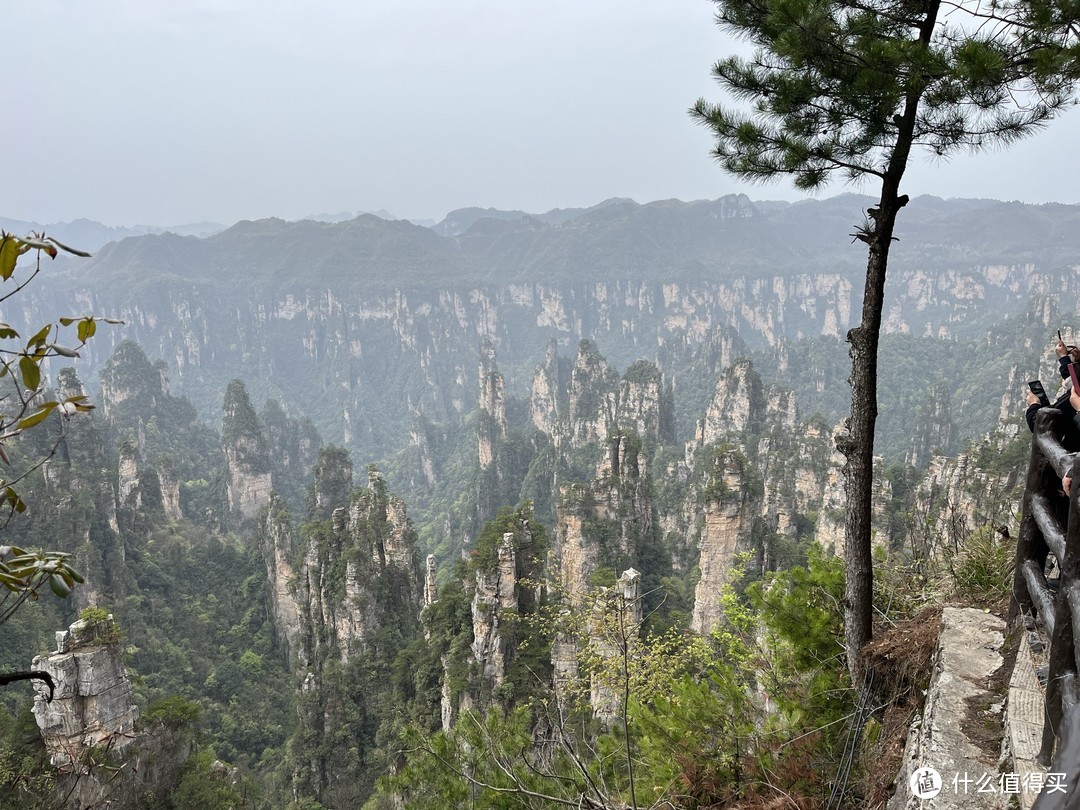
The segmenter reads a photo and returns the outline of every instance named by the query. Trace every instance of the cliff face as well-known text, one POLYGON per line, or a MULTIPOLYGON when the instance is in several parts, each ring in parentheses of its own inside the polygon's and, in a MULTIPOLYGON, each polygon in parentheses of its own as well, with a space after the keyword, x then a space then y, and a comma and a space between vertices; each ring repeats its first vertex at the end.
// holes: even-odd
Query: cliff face
POLYGON ((618 405, 618 374, 610 367, 591 341, 582 340, 571 373, 568 396, 569 424, 568 439, 571 448, 578 449, 594 442, 604 441, 615 424, 618 405))
POLYGON ((268 504, 273 485, 270 457, 262 427, 252 406, 245 387, 241 381, 235 380, 226 388, 222 435, 222 448, 227 460, 228 477, 226 483, 228 507, 231 513, 245 519, 254 518, 262 507, 268 504))
POLYGON ((507 435, 507 421, 505 403, 504 381, 496 366, 494 349, 490 342, 486 342, 481 348, 481 357, 479 367, 479 395, 477 405, 480 420, 478 430, 478 459, 481 470, 489 469, 495 462, 495 449, 497 441, 507 435))
POLYGON ((760 433, 765 406, 761 380, 749 361, 743 359, 726 368, 716 386, 712 400, 695 433, 695 442, 698 447, 714 443, 722 438, 745 432, 760 433))
POLYGON ((752 533, 754 517, 760 512, 761 493, 748 479, 745 460, 739 453, 718 451, 714 456, 708 484, 703 496, 698 565, 702 576, 696 585, 691 627, 695 632, 706 634, 717 625, 721 616, 722 588, 731 581, 731 568, 738 564, 737 555, 748 554, 755 558, 749 562, 760 564, 760 550, 753 541, 752 533))
MULTIPOLYGON (((107 595, 125 596, 129 585, 126 568, 126 550, 119 537, 119 507, 124 506, 129 517, 142 496, 134 457, 129 453, 120 475, 113 476, 102 421, 97 413, 84 413, 45 422, 36 429, 41 438, 49 437, 57 450, 42 466, 44 491, 29 499, 31 520, 55 520, 64 528, 60 536, 49 538, 47 546, 73 554, 76 568, 86 576, 87 584, 73 591, 73 604, 78 609, 107 601, 107 595), (119 501, 120 483, 127 487, 125 501, 119 501)), ((64 368, 57 375, 56 397, 63 399, 84 394, 84 387, 72 368, 64 368)), ((36 538, 32 544, 39 545, 42 541, 36 538)), ((24 527, 8 527, 17 531, 24 527)))
POLYGON ((616 433, 609 438, 591 484, 566 484, 561 491, 557 508, 554 559, 560 582, 569 603, 581 605, 593 588, 592 579, 602 568, 610 572, 623 570, 639 563, 639 556, 657 545, 658 540, 647 466, 640 442, 634 434, 616 433))
POLYGON ((415 549, 416 538, 401 500, 390 496, 380 473, 369 471, 368 486, 342 499, 351 488, 352 472, 347 453, 324 449, 316 465, 313 516, 319 521, 308 526, 308 542, 294 600, 287 584, 293 577, 285 556, 287 534, 282 522, 270 514, 264 535, 264 554, 273 582, 272 599, 280 633, 297 649, 300 688, 299 701, 300 730, 292 742, 299 764, 293 778, 296 795, 312 795, 330 806, 346 806, 370 792, 374 772, 366 763, 374 749, 381 702, 390 686, 388 677, 395 654, 419 631, 418 619, 423 593, 415 549), (331 741, 342 735, 349 736, 358 752, 343 759, 331 741), (357 727, 355 717, 371 717, 371 722, 357 727), (294 609, 298 615, 297 625, 290 626, 294 609))
POLYGON ((499 546, 497 564, 492 572, 477 571, 475 589, 471 606, 473 625, 473 640, 471 652, 480 669, 487 693, 503 684, 506 672, 506 662, 509 640, 500 630, 500 616, 506 612, 517 612, 518 606, 517 579, 516 574, 517 564, 513 532, 506 532, 499 546))
POLYGON ((1007 534, 1013 517, 1021 512, 1026 460, 1030 451, 1030 436, 1014 423, 1002 427, 970 447, 968 451, 953 457, 935 455, 930 459, 925 475, 918 482, 913 493, 910 525, 904 527, 917 552, 948 557, 963 553, 964 541, 973 530, 990 529, 1007 534))
POLYGON ((291 665, 307 666, 309 662, 306 652, 300 645, 300 608, 295 595, 297 584, 292 564, 293 554, 293 534, 288 512, 280 498, 275 493, 271 497, 262 529, 262 549, 266 567, 268 591, 274 626, 278 637, 282 642, 291 665))
POLYGON ((950 399, 950 387, 945 383, 940 383, 932 387, 926 400, 920 405, 909 447, 904 459, 905 463, 923 470, 934 455, 954 455, 957 442, 957 428, 951 416, 950 399))
POLYGON ((55 653, 34 659, 32 668, 50 672, 57 686, 52 703, 46 700, 48 688, 35 681, 36 694, 34 713, 54 767, 68 773, 86 769, 84 756, 91 747, 107 748, 120 757, 133 742, 138 711, 122 660, 118 633, 111 616, 97 623, 77 622, 66 631, 57 633, 57 649, 55 653))
POLYGON ((99 620, 74 622, 67 631, 57 632, 57 650, 34 659, 32 668, 50 673, 55 683, 55 694, 50 702, 48 686, 35 680, 34 715, 52 765, 58 773, 57 789, 66 807, 79 809, 107 806, 134 807, 137 797, 169 785, 193 749, 189 740, 164 727, 138 728, 139 712, 124 665, 119 632, 111 614, 99 620))
POLYGON ((562 436, 561 423, 568 416, 567 389, 570 371, 568 364, 559 355, 557 341, 553 340, 548 342, 543 362, 535 368, 532 380, 529 403, 530 422, 537 430, 550 435, 558 448, 562 436))
POLYGON ((463 581, 450 585, 448 596, 435 591, 433 571, 426 587, 424 622, 426 640, 433 645, 431 655, 438 660, 441 668, 438 708, 445 729, 465 710, 487 711, 491 706, 509 706, 511 698, 519 701, 541 689, 547 677, 543 629, 533 620, 548 594, 544 579, 549 539, 530 508, 524 505, 514 511, 504 510, 484 527, 472 546, 463 581))
MULTIPOLYGON (((333 441, 345 441, 365 458, 382 457, 403 444, 415 412, 439 424, 473 411, 475 346, 486 338, 499 351, 508 391, 524 391, 545 346, 554 339, 564 350, 586 337, 603 347, 609 361, 625 369, 640 357, 674 360, 726 328, 753 351, 814 338, 842 339, 857 312, 862 266, 846 237, 867 201, 853 196, 795 206, 758 208, 743 197, 683 204, 671 200, 642 206, 627 201, 558 218, 438 235, 431 230, 365 216, 339 225, 273 220, 241 223, 207 240, 148 235, 105 247, 80 274, 44 279, 40 290, 27 290, 26 311, 103 311, 124 320, 124 326, 102 332, 88 349, 84 374, 89 379, 117 343, 133 338, 170 365, 174 385, 209 415, 220 411, 219 392, 233 376, 246 379, 257 402, 270 395, 307 412, 333 441)), ((885 333, 962 340, 984 312, 1007 313, 1034 293, 1056 290, 1075 298, 1068 211, 1012 205, 986 206, 996 217, 989 229, 970 202, 917 199, 909 204, 890 268, 885 333)), ((113 402, 137 392, 111 387, 106 396, 113 402)), ((660 364, 669 379, 686 369, 660 364)))

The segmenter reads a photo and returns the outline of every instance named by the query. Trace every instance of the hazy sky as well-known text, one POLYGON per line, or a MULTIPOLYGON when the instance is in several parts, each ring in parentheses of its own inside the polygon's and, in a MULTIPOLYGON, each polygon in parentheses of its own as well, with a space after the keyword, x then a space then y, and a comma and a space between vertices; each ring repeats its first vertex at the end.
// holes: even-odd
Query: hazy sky
MULTIPOLYGON (((710 138, 685 112, 699 96, 719 98, 708 69, 732 47, 712 21, 713 5, 706 0, 339 0, 167 0, 18 0, 4 9, 5 42, 0 55, 8 111, 4 118, 5 176, 0 187, 0 216, 49 222, 85 216, 115 225, 180 223, 383 209, 402 217, 439 219, 453 208, 475 205, 543 212, 553 207, 586 206, 610 197, 699 199, 743 190, 755 199, 796 199, 788 182, 748 187, 727 176, 709 159, 710 138)), ((916 157, 904 189, 909 193, 1078 203, 1076 145, 1080 140, 1080 113, 1073 111, 1038 136, 1006 153, 957 158, 940 165, 916 157)), ((835 184, 826 196, 849 189, 835 184)))

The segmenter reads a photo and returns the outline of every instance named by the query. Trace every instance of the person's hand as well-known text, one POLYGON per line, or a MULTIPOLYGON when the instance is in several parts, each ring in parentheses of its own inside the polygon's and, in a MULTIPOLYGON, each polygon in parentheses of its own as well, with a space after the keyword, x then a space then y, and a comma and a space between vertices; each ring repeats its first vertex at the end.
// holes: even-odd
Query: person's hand
POLYGON ((1055 346, 1055 351, 1056 355, 1060 358, 1065 356, 1068 352, 1068 348, 1065 343, 1060 339, 1055 346))
MULTIPOLYGON (((1040 404, 1040 400, 1039 397, 1029 390, 1027 393, 1027 402, 1029 406, 1031 405, 1040 404)), ((1080 406, 1076 409, 1080 412, 1080 406)), ((1069 401, 1072 401, 1071 396, 1069 401)))
POLYGON ((1066 496, 1070 494, 1071 479, 1072 480, 1070 476, 1067 475, 1062 478, 1062 487, 1066 496))

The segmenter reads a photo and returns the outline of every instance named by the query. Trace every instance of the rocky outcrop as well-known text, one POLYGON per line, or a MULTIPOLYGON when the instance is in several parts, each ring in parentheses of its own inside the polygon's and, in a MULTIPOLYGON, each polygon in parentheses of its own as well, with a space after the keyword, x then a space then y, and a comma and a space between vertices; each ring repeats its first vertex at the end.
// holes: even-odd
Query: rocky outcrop
POLYGON ((32 669, 48 672, 57 686, 52 702, 47 700, 48 689, 37 681, 34 713, 53 766, 67 773, 86 772, 87 764, 85 756, 90 748, 106 749, 119 758, 135 740, 135 726, 139 713, 123 663, 119 632, 111 615, 96 621, 77 621, 67 631, 57 632, 57 651, 48 655, 35 658, 32 669))
POLYGON ((571 448, 581 448, 591 443, 604 441, 616 423, 619 383, 617 373, 609 366, 592 341, 582 340, 572 369, 568 394, 569 423, 568 434, 571 448))
POLYGON ((589 627, 589 642, 598 665, 594 666, 590 686, 590 702, 594 715, 601 723, 610 728, 620 718, 625 680, 629 675, 623 668, 622 662, 634 654, 634 648, 637 644, 643 617, 641 574, 631 567, 621 574, 614 588, 604 588, 595 595, 589 627))
MULTIPOLYGON (((119 529, 117 479, 110 471, 111 464, 97 413, 77 413, 63 419, 64 435, 55 435, 56 449, 43 463, 44 497, 29 498, 28 515, 36 509, 48 509, 48 519, 63 527, 62 536, 49 540, 49 548, 56 541, 62 551, 73 553, 75 567, 87 576, 86 583, 73 591, 72 604, 76 610, 113 598, 122 599, 130 586, 126 573, 126 548, 116 540, 119 529), (100 511, 85 508, 87 501, 100 505, 100 511)), ((58 373, 56 391, 46 395, 51 399, 64 399, 84 395, 84 388, 73 368, 64 368, 58 373)), ((133 500, 139 489, 136 470, 128 466, 129 495, 133 500)), ((47 421, 41 427, 42 432, 50 428, 47 421)))
POLYGON ((698 424, 694 439, 694 447, 702 447, 739 433, 760 433, 765 412, 765 400, 761 380, 749 360, 742 359, 725 369, 716 385, 712 400, 704 416, 698 424))
MULTIPOLYGON (((814 534, 816 543, 828 552, 840 557, 844 556, 847 498, 843 470, 846 458, 834 447, 829 463, 820 504, 819 515, 814 534)), ((871 521, 872 541, 875 546, 888 547, 890 540, 889 503, 892 495, 890 481, 881 474, 885 466, 881 457, 874 457, 875 476, 872 486, 871 521)), ((834 437, 844 428, 841 424, 834 432, 834 437)))
POLYGON ((504 612, 517 612, 518 600, 516 570, 517 564, 513 532, 504 533, 498 552, 497 567, 492 572, 477 571, 475 589, 471 605, 473 633, 472 653, 485 682, 485 691, 501 686, 505 676, 508 640, 500 630, 500 615, 504 612))
POLYGON ((326 520, 331 518, 337 508, 341 508, 348 504, 353 494, 353 468, 351 458, 348 452, 341 448, 330 447, 320 450, 313 472, 314 481, 313 502, 310 516, 317 520, 326 520))
POLYGON ((136 408, 153 410, 167 394, 163 387, 163 374, 150 363, 140 346, 132 341, 123 341, 117 345, 101 373, 102 395, 102 408, 106 419, 116 419, 136 408), (129 407, 123 407, 126 402, 129 407))
POLYGON ((57 795, 66 807, 81 810, 102 807, 134 807, 139 797, 155 792, 164 794, 192 749, 189 738, 178 734, 176 728, 154 727, 138 730, 139 712, 122 659, 121 636, 111 614, 75 622, 67 631, 57 632, 57 649, 53 653, 35 658, 31 667, 51 674, 56 689, 50 702, 48 685, 35 680, 34 715, 53 768, 57 771, 57 795))
POLYGON ((296 576, 292 566, 293 552, 293 538, 289 515, 282 501, 276 494, 272 494, 264 520, 262 535, 263 556, 266 564, 269 597, 274 627, 290 662, 305 666, 308 662, 308 655, 300 643, 300 609, 295 596, 296 576))
POLYGON ((673 404, 670 390, 665 384, 659 369, 651 362, 639 360, 626 371, 619 389, 616 423, 621 430, 632 431, 642 438, 649 437, 667 442, 673 442, 675 438, 673 404))
POLYGON ((121 506, 137 510, 142 507, 142 498, 139 489, 139 473, 134 443, 124 442, 119 446, 118 473, 118 499, 121 506))
POLYGON ((919 469, 924 469, 934 455, 952 455, 955 450, 957 428, 951 417, 950 403, 952 391, 951 386, 944 383, 936 384, 921 404, 918 415, 914 420, 909 447, 905 455, 904 462, 919 469))
POLYGON ((415 453, 416 463, 410 471, 417 477, 413 487, 420 488, 420 482, 429 489, 435 487, 439 482, 432 451, 432 444, 428 424, 418 414, 414 419, 412 428, 409 435, 409 446, 415 453))
POLYGON ((168 457, 164 457, 159 460, 157 467, 157 475, 160 487, 162 507, 167 518, 172 521, 177 521, 181 519, 182 515, 180 496, 180 481, 173 463, 168 457))
MULTIPOLYGON (((286 495, 303 492, 308 482, 322 443, 321 438, 312 421, 307 416, 293 416, 275 399, 268 399, 259 414, 258 421, 262 429, 272 466, 273 488, 280 494, 286 495)), ((298 499, 294 497, 290 500, 290 505, 298 505, 298 499)))
POLYGON ((723 589, 731 581, 732 569, 739 562, 738 555, 749 554, 758 557, 760 550, 754 544, 752 534, 754 517, 759 513, 761 493, 749 482, 746 459, 734 451, 717 451, 714 456, 708 485, 704 493, 703 517, 701 526, 699 568, 702 576, 696 585, 691 630, 706 635, 719 623, 722 614, 721 605, 723 589))
POLYGON ((976 781, 988 773, 990 787, 996 787, 1001 766, 997 744, 988 752, 983 726, 1001 723, 1003 698, 985 685, 992 674, 1003 664, 1005 625, 999 617, 981 609, 944 607, 933 670, 923 712, 910 727, 900 771, 895 780, 897 790, 888 803, 888 810, 916 810, 930 806, 944 810, 965 810, 972 807, 1002 809, 1015 805, 999 790, 980 791, 976 781), (954 776, 962 781, 954 784, 954 776))
POLYGON ((532 425, 538 430, 550 436, 558 448, 562 435, 562 422, 568 416, 567 387, 569 380, 569 366, 558 354, 558 344, 554 339, 548 342, 543 362, 535 369, 532 379, 529 402, 529 414, 532 425))
POLYGON ((936 455, 931 457, 924 475, 916 487, 911 508, 912 524, 908 529, 909 541, 917 544, 929 554, 950 556, 962 551, 966 539, 971 532, 985 526, 1007 535, 1015 515, 1020 514, 1024 483, 1025 462, 1030 446, 1029 434, 1015 423, 1002 426, 955 457, 936 455))
POLYGON ((477 405, 479 413, 478 440, 478 459, 481 470, 489 469, 495 463, 496 447, 498 441, 506 436, 507 422, 505 403, 504 381, 496 366, 495 350, 490 342, 485 342, 481 349, 479 368, 479 395, 477 405))
POLYGON ((618 432, 608 439, 591 485, 571 484, 562 486, 556 511, 557 517, 554 557, 561 588, 571 604, 582 605, 592 588, 591 579, 603 567, 613 572, 634 565, 644 548, 657 544, 655 515, 649 488, 648 470, 640 441, 635 434, 618 432))
MULTIPOLYGON (((292 779, 297 795, 315 796, 326 806, 351 806, 371 791, 372 772, 364 766, 365 758, 374 750, 377 721, 360 733, 349 717, 378 717, 379 707, 389 700, 390 672, 395 656, 419 631, 418 619, 423 590, 415 557, 416 535, 408 520, 404 503, 390 496, 382 476, 373 469, 368 472, 368 486, 341 500, 344 488, 352 479, 351 464, 343 450, 324 448, 316 465, 312 518, 330 514, 312 525, 295 596, 299 614, 298 651, 301 687, 298 699, 297 766, 292 779), (356 756, 340 758, 332 742, 345 726, 351 728, 356 756)), ((288 567, 275 563, 282 573, 276 574, 275 589, 287 575, 288 567)), ((280 548, 283 542, 266 538, 267 547, 280 548)), ((273 525, 267 532, 283 536, 273 525)), ((279 602, 289 608, 284 595, 279 602)))
POLYGON ((438 599, 436 558, 434 554, 428 554, 426 560, 424 583, 424 608, 431 605, 438 599))
POLYGON ((233 380, 226 390, 222 431, 222 447, 227 460, 227 475, 226 486, 228 507, 231 513, 243 519, 253 519, 262 508, 268 504, 273 487, 271 462, 265 437, 244 385, 240 380, 233 380))

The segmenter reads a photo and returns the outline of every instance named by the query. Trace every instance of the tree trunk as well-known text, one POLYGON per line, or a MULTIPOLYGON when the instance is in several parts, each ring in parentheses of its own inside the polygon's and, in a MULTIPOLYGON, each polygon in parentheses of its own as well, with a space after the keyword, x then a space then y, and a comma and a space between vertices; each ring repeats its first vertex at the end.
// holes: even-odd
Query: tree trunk
MULTIPOLYGON (((868 210, 869 226, 858 236, 870 246, 860 325, 848 332, 852 362, 852 406, 846 433, 837 438, 837 448, 847 459, 844 470, 847 505, 845 528, 845 652, 853 686, 859 686, 859 651, 872 638, 873 576, 871 532, 874 439, 877 413, 877 359, 887 265, 897 214, 908 202, 908 195, 899 195, 899 187, 907 166, 915 134, 917 116, 925 85, 913 79, 908 85, 903 114, 898 117, 895 138, 882 179, 881 193, 878 206, 868 210)), ((919 45, 928 50, 942 0, 928 0, 919 19, 919 45)))
POLYGON ((877 358, 888 255, 897 212, 906 200, 897 200, 896 187, 887 188, 887 181, 883 186, 879 208, 870 210, 870 216, 876 220, 872 233, 868 235, 869 253, 860 325, 848 332, 852 365, 851 377, 852 401, 846 432, 837 439, 837 447, 846 457, 844 472, 847 506, 844 549, 845 571, 844 627, 846 657, 853 684, 858 685, 858 656, 861 649, 872 637, 873 574, 871 532, 874 439, 877 414, 877 358))

